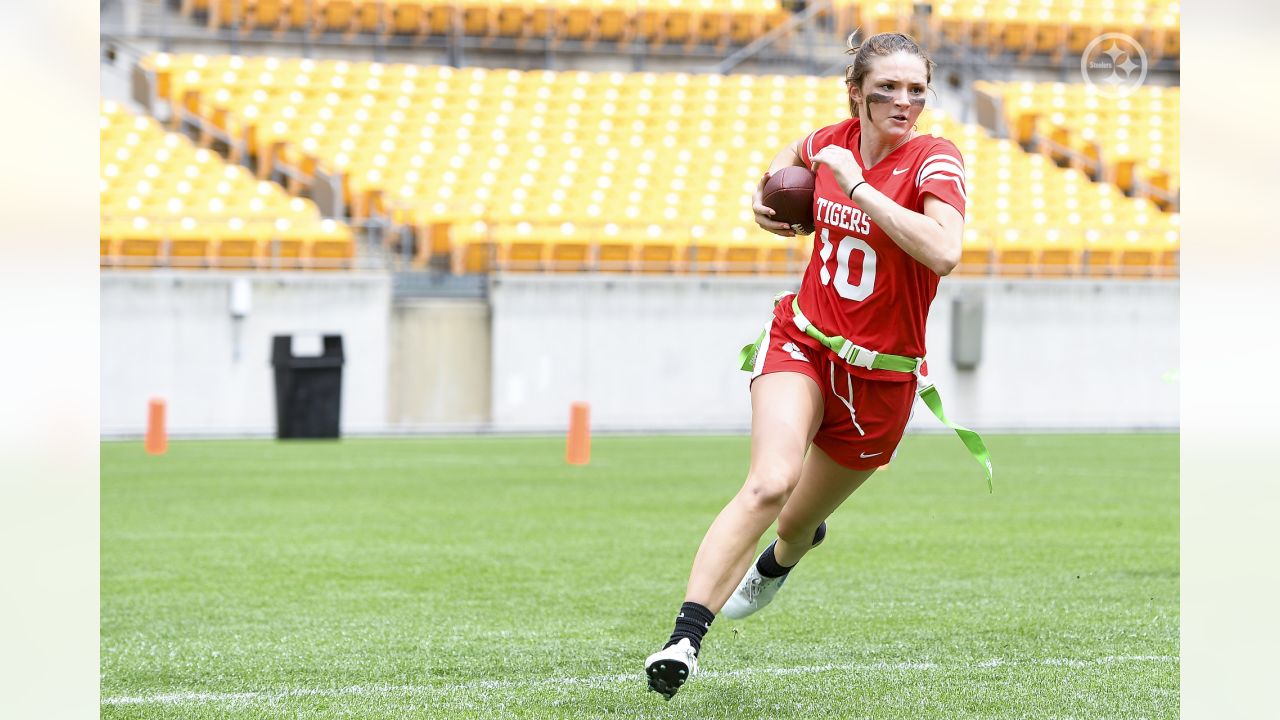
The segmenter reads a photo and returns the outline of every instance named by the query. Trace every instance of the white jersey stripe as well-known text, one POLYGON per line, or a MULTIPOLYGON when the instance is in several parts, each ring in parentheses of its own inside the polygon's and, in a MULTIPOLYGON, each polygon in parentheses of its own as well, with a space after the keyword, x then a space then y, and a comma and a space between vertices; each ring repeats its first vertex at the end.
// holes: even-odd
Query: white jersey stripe
POLYGON ((812 143, 817 131, 816 130, 808 136, 806 143, 806 152, 808 159, 807 163, 810 167, 812 166, 813 150, 812 143))
POLYGON ((927 179, 931 180, 950 181, 955 183, 960 194, 966 205, 968 201, 966 192, 961 182, 953 176, 947 175, 936 174, 927 179))
POLYGON ((937 178, 950 179, 956 181, 961 188, 964 188, 963 175, 959 175, 952 170, 948 169, 938 169, 930 172, 921 179, 919 187, 923 187, 924 183, 937 178))
POLYGON ((941 171, 951 172, 963 178, 965 174, 964 170, 960 166, 953 162, 938 160, 940 161, 934 161, 922 167, 917 177, 921 180, 934 172, 941 171))
POLYGON ((953 158, 942 156, 946 158, 927 161, 922 165, 920 170, 917 175, 917 186, 919 186, 928 176, 940 171, 952 172, 962 179, 966 176, 963 169, 953 158))
POLYGON ((939 155, 929 155, 920 165, 920 172, 915 174, 915 183, 918 187, 920 183, 924 181, 924 170, 929 169, 929 165, 937 162, 942 164, 951 165, 959 171, 960 177, 964 177, 964 169, 960 164, 960 159, 953 155, 939 155))

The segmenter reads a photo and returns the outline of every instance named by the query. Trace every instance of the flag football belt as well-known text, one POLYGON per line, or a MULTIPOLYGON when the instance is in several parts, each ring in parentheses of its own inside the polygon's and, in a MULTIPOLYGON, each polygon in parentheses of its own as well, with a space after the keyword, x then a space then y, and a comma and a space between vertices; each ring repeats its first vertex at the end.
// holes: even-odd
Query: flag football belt
MULTIPOLYGON (((784 293, 775 298, 775 304, 787 295, 792 295, 792 306, 795 326, 851 365, 871 370, 883 370, 914 374, 917 380, 917 394, 924 403, 942 424, 954 430, 975 460, 984 467, 989 490, 993 490, 992 479, 992 464, 989 452, 979 434, 953 422, 946 417, 939 394, 933 383, 919 373, 924 358, 914 358, 878 352, 859 346, 843 337, 826 335, 813 325, 801 311, 797 297, 791 293, 784 293)), ((756 359, 766 338, 767 327, 754 343, 744 346, 739 355, 740 369, 750 372, 754 369, 756 359)))

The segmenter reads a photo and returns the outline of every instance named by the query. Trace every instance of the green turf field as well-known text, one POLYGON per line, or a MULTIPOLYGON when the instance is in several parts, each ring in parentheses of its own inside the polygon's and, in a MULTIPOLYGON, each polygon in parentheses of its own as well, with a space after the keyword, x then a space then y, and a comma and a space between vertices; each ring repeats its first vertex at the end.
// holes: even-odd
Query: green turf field
POLYGON ((998 436, 989 438, 996 465, 995 494, 954 436, 909 436, 892 468, 860 489, 831 520, 827 542, 806 558, 772 606, 743 622, 717 619, 702 650, 703 671, 669 703, 645 688, 642 660, 666 640, 694 551, 712 517, 742 482, 749 448, 745 437, 596 438, 588 467, 565 466, 562 440, 539 438, 360 439, 331 443, 175 442, 163 458, 146 457, 136 442, 102 445, 101 694, 105 718, 369 718, 444 717, 647 718, 1172 718, 1178 715, 1178 443, 1176 435, 998 436))

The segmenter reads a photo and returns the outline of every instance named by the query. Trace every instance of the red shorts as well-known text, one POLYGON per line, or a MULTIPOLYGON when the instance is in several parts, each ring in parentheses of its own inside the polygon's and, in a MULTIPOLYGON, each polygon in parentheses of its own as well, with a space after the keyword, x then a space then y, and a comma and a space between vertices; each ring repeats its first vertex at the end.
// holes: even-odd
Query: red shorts
POLYGON ((869 380, 852 375, 842 361, 826 349, 815 349, 791 336, 788 331, 795 327, 772 319, 766 337, 758 352, 751 379, 774 372, 797 372, 812 378, 823 392, 824 416, 813 442, 842 466, 857 470, 868 470, 888 464, 895 452, 911 415, 915 396, 916 382, 896 382, 869 380))

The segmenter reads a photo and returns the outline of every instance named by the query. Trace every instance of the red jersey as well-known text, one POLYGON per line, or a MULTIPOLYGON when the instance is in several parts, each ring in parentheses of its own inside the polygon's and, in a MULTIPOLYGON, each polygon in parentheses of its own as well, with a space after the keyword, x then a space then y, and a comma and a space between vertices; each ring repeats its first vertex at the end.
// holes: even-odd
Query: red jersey
MULTIPOLYGON (((859 345, 875 351, 913 357, 925 357, 925 330, 928 311, 937 289, 939 276, 905 252, 841 190, 831 170, 823 165, 817 174, 814 198, 815 229, 813 251, 798 294, 801 310, 818 329, 830 336, 840 335, 859 345)), ((849 149, 863 171, 865 181, 904 208, 922 213, 925 194, 932 194, 964 214, 967 200, 962 156, 953 142, 930 135, 920 135, 900 146, 870 169, 861 166, 859 119, 852 119, 812 132, 801 145, 801 159, 810 168, 812 155, 831 143, 849 149)), ((852 374, 869 379, 905 382, 915 380, 911 374, 849 366, 852 374)), ((789 302, 780 303, 778 318, 791 326, 792 311, 789 302)), ((813 349, 821 346, 807 336, 801 336, 813 349)))

